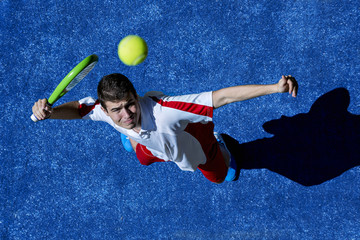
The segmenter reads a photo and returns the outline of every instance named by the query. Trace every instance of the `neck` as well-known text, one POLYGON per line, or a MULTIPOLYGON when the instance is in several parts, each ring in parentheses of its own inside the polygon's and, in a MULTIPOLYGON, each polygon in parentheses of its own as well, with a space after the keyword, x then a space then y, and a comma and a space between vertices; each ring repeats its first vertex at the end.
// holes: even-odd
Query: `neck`
POLYGON ((133 131, 136 131, 134 132, 139 133, 141 129, 141 111, 139 115, 139 120, 137 125, 133 128, 133 131))
POLYGON ((131 129, 137 133, 139 133, 141 129, 141 127, 135 127, 131 129))

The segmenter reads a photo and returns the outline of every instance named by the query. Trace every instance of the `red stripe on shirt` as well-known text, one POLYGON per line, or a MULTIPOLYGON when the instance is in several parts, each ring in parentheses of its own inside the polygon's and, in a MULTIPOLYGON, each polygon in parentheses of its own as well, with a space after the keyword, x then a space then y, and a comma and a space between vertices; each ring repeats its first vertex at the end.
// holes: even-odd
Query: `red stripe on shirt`
POLYGON ((194 103, 183 102, 177 101, 164 101, 155 97, 151 96, 152 99, 159 104, 165 107, 167 107, 177 109, 183 111, 189 112, 195 114, 205 116, 212 118, 213 116, 213 108, 208 106, 194 103))
POLYGON ((100 104, 99 100, 95 100, 97 101, 93 104, 88 105, 84 103, 79 105, 78 110, 81 117, 83 117, 87 115, 89 113, 94 109, 96 105, 100 104))

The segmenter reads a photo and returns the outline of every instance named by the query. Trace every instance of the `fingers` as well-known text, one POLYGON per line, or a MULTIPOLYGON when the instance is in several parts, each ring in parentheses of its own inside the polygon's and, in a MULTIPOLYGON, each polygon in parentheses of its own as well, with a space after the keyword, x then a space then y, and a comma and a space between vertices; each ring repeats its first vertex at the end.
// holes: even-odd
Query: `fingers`
POLYGON ((286 77, 288 88, 289 94, 292 94, 293 97, 296 97, 297 95, 298 88, 298 84, 295 78, 290 75, 286 76, 286 77))
POLYGON ((289 80, 288 78, 287 83, 289 86, 289 94, 291 94, 294 88, 294 85, 293 80, 292 82, 290 78, 289 80))
POLYGON ((298 87, 297 80, 296 82, 295 80, 294 85, 292 92, 292 96, 294 97, 297 97, 298 87))
POLYGON ((33 114, 35 115, 38 120, 43 120, 50 117, 52 110, 50 106, 48 105, 47 104, 47 99, 40 99, 35 103, 34 104, 32 108, 33 114))
POLYGON ((298 89, 298 84, 295 78, 290 75, 283 75, 281 79, 279 81, 277 85, 278 89, 278 92, 283 93, 288 92, 294 97, 298 96, 297 95, 298 89))

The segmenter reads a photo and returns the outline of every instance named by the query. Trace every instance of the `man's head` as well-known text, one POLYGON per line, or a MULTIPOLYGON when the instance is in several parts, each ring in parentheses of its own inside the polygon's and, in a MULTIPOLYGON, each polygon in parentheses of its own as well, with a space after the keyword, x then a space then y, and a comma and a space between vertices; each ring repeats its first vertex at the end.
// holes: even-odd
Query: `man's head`
POLYGON ((140 107, 138 101, 138 97, 135 89, 133 85, 126 76, 121 74, 115 73, 103 77, 99 83, 97 91, 98 93, 98 98, 102 107, 102 110, 113 120, 115 124, 119 126, 127 129, 140 128, 140 107))
POLYGON ((133 85, 127 77, 123 75, 118 73, 114 73, 114 74, 107 75, 102 78, 98 85, 97 92, 100 103, 103 108, 106 109, 105 101, 106 102, 108 101, 113 102, 123 100, 128 94, 129 93, 133 94, 133 96, 137 97, 137 94, 135 89, 133 85))

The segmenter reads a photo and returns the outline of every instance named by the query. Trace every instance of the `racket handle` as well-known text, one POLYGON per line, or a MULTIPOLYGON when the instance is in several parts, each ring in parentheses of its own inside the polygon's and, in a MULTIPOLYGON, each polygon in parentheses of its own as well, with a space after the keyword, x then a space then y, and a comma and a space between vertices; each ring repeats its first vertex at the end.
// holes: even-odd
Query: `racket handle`
POLYGON ((38 122, 39 121, 33 113, 31 116, 32 117, 30 117, 33 122, 38 122))

